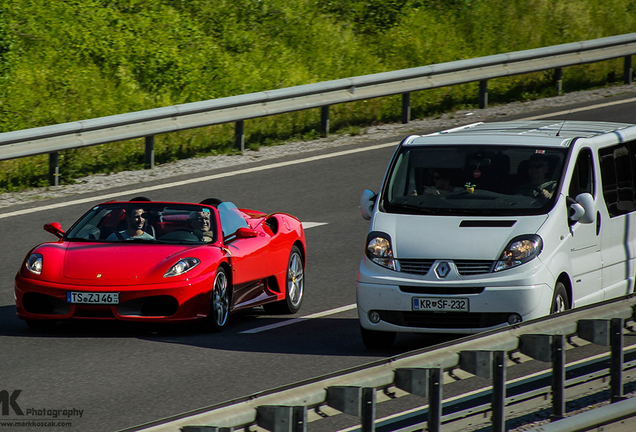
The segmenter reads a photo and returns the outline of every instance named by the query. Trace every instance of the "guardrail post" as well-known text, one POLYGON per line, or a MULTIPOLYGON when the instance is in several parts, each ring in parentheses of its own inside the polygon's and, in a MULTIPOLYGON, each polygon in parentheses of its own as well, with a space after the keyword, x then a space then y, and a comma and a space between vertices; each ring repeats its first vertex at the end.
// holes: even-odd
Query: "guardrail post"
POLYGON ((554 79, 557 91, 557 95, 561 95, 562 93, 562 68, 556 68, 554 71, 554 79))
POLYGON ((429 370, 429 407, 427 424, 428 422, 428 432, 440 432, 441 428, 442 406, 442 368, 433 368, 429 370))
POLYGON ((423 368, 400 368, 395 371, 395 378, 394 383, 396 387, 409 393, 422 397, 428 397, 428 370, 423 368))
POLYGON ((49 153, 49 184, 52 186, 59 186, 59 169, 58 152, 49 153))
POLYGON ((624 399, 622 378, 623 372, 623 318, 613 318, 611 321, 611 331, 610 338, 611 356, 610 379, 611 404, 624 399))
POLYGON ((402 102, 401 123, 406 124, 410 122, 411 114, 410 97, 410 93, 407 92, 402 94, 402 102))
POLYGON ((256 422, 258 426, 273 432, 305 432, 307 420, 307 408, 304 406, 287 406, 266 405, 257 407, 257 411, 256 422))
POLYGON ((482 109, 487 108, 488 104, 488 80, 480 80, 479 83, 479 108, 482 109))
POLYGON ((551 416, 552 420, 558 420, 565 417, 565 349, 564 345, 565 341, 564 335, 553 335, 551 344, 552 352, 552 414, 551 416))
POLYGON ((240 120, 235 122, 235 148, 241 152, 241 153, 244 152, 244 120, 240 120))
POLYGON ((375 432, 375 416, 376 406, 375 408, 376 401, 375 388, 369 387, 362 388, 361 413, 361 432, 375 432))
POLYGON ((582 319, 577 322, 577 333, 580 338, 597 345, 606 346, 610 346, 610 321, 605 319, 582 319))
POLYGON ((463 370, 472 374, 489 380, 492 376, 492 351, 461 351, 459 354, 459 362, 458 366, 463 370))
POLYGON ((536 360, 544 362, 552 362, 552 413, 551 418, 554 420, 562 419, 565 415, 565 339, 563 335, 553 335, 528 334, 520 336, 519 349, 520 352, 536 360))
POLYGON ((632 84, 632 56, 630 55, 624 57, 624 70, 623 79, 625 84, 632 84))
POLYGON ((504 351, 493 351, 493 358, 492 368, 493 378, 492 415, 492 428, 493 432, 505 432, 505 408, 506 386, 506 376, 505 353, 504 351))
POLYGON ((154 169, 155 157, 154 140, 154 136, 145 136, 145 155, 144 159, 145 163, 145 167, 148 169, 154 169))
POLYGON ((361 387, 349 386, 333 386, 328 388, 327 389, 326 405, 344 413, 355 416, 360 416, 361 387))
POLYGON ((326 137, 329 133, 329 106, 325 106, 321 107, 321 121, 320 132, 323 137, 326 137))
POLYGON ((373 432, 375 429, 375 404, 376 400, 375 393, 375 388, 370 387, 344 386, 333 386, 327 388, 326 404, 331 407, 346 414, 356 416, 361 418, 361 432, 373 432))

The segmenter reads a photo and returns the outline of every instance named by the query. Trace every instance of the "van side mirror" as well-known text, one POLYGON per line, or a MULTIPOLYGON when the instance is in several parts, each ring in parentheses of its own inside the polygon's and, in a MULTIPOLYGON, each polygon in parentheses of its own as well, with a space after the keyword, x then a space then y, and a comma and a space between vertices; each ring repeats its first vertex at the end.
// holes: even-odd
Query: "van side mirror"
POLYGON ((579 222, 585 224, 589 224, 595 222, 595 211, 594 200, 591 194, 587 193, 581 193, 573 201, 570 197, 568 200, 570 210, 571 210, 569 218, 571 223, 579 222))
POLYGON ((373 213, 373 209, 377 195, 373 191, 369 190, 364 190, 361 197, 360 204, 360 208, 361 216, 366 220, 370 220, 373 213))

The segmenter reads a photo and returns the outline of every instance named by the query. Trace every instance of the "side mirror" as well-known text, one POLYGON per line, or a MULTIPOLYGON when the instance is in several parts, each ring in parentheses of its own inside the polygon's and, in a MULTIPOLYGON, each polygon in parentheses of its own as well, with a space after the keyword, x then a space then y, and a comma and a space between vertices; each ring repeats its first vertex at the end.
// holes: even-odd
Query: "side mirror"
POLYGON ((236 239, 254 238, 259 234, 254 230, 250 228, 242 227, 235 232, 236 239))
POLYGON ((66 233, 62 230, 61 226, 58 222, 54 222, 52 223, 48 223, 44 225, 43 229, 46 231, 55 235, 61 239, 64 235, 66 233))
POLYGON ((373 213, 373 209, 377 195, 373 191, 369 190, 364 190, 361 197, 360 204, 360 208, 361 216, 366 220, 370 220, 373 213))
POLYGON ((577 222, 588 224, 595 222, 595 211, 594 200, 591 194, 587 193, 581 193, 574 200, 570 201, 571 199, 568 200, 571 212, 569 219, 572 223, 577 222))

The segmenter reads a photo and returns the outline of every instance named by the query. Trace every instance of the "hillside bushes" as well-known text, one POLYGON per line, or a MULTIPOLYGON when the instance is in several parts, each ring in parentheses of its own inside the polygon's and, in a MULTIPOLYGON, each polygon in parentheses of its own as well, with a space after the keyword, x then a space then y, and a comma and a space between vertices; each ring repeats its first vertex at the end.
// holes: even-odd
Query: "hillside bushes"
MULTIPOLYGON (((636 27, 636 0, 384 0, 158 0, 152 3, 140 0, 3 0, 0 4, 0 132, 16 130, 342 78, 629 33, 636 27)), ((63 183, 85 174, 140 168, 144 162, 142 139, 65 152, 59 156, 63 183)), ((233 126, 223 125, 156 137, 156 156, 158 164, 184 157, 232 151, 233 126)), ((246 144, 253 148, 292 138, 315 138, 320 113, 309 111, 246 122, 246 144)), ((392 97, 333 107, 332 131, 362 124, 395 121, 399 115, 399 98, 392 97)), ((427 91, 412 95, 412 115, 419 117, 477 103, 474 84, 427 91)), ((490 102, 533 98, 553 92, 550 72, 490 81, 490 102)), ((0 189, 12 189, 46 184, 47 160, 42 156, 0 163, 0 189)), ((611 83, 622 76, 622 62, 614 61, 564 69, 564 89, 569 90, 611 83)))

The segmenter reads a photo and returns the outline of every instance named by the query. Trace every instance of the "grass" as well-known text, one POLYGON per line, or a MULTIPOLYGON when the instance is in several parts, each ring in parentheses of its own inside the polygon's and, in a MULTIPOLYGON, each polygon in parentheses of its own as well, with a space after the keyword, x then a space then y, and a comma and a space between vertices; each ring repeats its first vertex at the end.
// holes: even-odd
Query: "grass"
MULTIPOLYGON (((3 0, 0 5, 0 132, 11 131, 330 80, 629 33, 636 27, 636 0, 404 0, 214 0, 160 0, 150 3, 140 0, 3 0)), ((69 183, 84 175, 143 168, 143 139, 61 152, 60 157, 61 183, 69 183)), ((158 136, 155 141, 156 162, 161 164, 182 158, 234 152, 233 123, 158 136)), ((319 136, 320 110, 311 110, 246 121, 245 147, 254 149, 292 139, 314 139, 319 136)), ((396 96, 333 106, 330 111, 330 132, 359 134, 362 126, 400 121, 401 98, 396 96)), ((470 109, 477 105, 477 83, 412 93, 411 118, 419 118, 461 108, 470 109)), ((528 100, 555 95, 552 71, 489 81, 489 104, 528 100)), ((42 156, 0 162, 0 192, 47 185, 48 158, 42 156)), ((563 89, 569 91, 615 84, 623 76, 621 59, 563 69, 563 89)))

